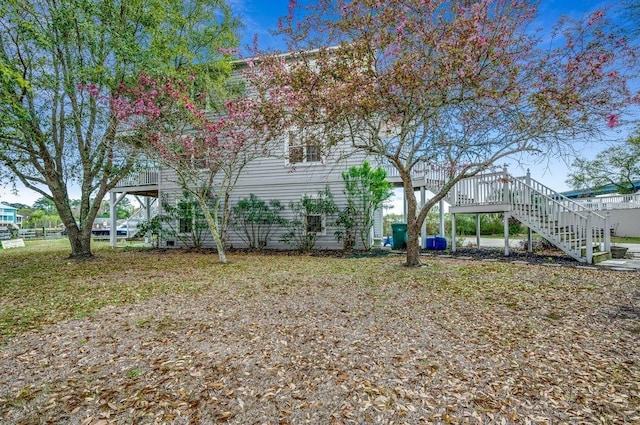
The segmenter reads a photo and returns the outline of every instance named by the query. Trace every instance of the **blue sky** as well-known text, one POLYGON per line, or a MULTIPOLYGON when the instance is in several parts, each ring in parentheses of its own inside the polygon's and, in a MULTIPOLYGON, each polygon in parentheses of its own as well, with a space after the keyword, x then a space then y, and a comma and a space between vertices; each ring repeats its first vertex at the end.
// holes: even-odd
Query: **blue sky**
MULTIPOLYGON (((277 28, 278 17, 287 15, 289 0, 228 0, 230 5, 243 22, 245 27, 242 33, 242 39, 241 46, 251 45, 255 34, 259 37, 259 47, 263 49, 271 48, 284 49, 282 41, 270 35, 269 31, 277 28)), ((545 29, 550 29, 562 14, 575 18, 579 18, 595 10, 612 3, 612 1, 600 0, 542 0, 539 7, 539 17, 536 22, 536 26, 545 29)), ((297 0, 301 5, 313 3, 309 0, 297 0)))
MULTIPOLYGON (((289 0, 227 0, 234 12, 240 19, 244 25, 241 35, 241 51, 246 53, 245 46, 251 46, 254 36, 257 35, 259 48, 263 50, 272 49, 281 50, 286 47, 281 40, 271 35, 270 31, 277 28, 278 18, 287 15, 289 0)), ((533 27, 549 31, 561 15, 579 18, 595 10, 612 3, 612 1, 594 0, 543 0, 540 4, 538 17, 533 27)), ((524 175, 527 168, 531 168, 533 178, 556 190, 561 191, 570 189, 565 182, 568 167, 561 160, 553 160, 547 164, 540 165, 533 162, 525 160, 523 166, 512 164, 510 170, 515 175, 524 175)), ((36 193, 20 187, 18 195, 11 194, 9 187, 0 187, 0 202, 20 202, 30 205, 41 196, 36 193)), ((584 151, 587 156, 592 156, 604 147, 600 145, 596 147, 590 147, 584 151)), ((310 0, 298 0, 302 4, 308 4, 310 0)), ((80 198, 75 196, 72 190, 71 198, 80 198)))

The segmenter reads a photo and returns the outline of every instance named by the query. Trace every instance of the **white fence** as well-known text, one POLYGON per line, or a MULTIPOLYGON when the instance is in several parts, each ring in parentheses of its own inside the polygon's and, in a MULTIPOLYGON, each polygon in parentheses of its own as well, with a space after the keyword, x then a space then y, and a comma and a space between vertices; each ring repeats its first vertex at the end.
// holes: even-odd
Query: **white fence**
POLYGON ((574 199, 574 201, 593 211, 602 211, 618 209, 629 209, 640 208, 640 193, 625 195, 615 195, 599 197, 574 199))

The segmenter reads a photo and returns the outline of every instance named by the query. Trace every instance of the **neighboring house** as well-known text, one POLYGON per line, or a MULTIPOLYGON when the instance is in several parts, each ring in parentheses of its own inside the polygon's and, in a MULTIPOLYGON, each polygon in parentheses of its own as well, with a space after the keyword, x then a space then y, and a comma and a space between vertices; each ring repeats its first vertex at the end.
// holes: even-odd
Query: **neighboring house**
MULTIPOLYGON (((567 197, 572 198, 575 202, 601 214, 608 214, 610 220, 612 235, 623 237, 640 237, 640 190, 634 194, 620 194, 613 192, 596 196, 586 197, 580 197, 576 196, 580 191, 567 192, 567 197)), ((635 184, 640 188, 640 180, 635 184)))
POLYGON ((0 226, 4 226, 11 225, 18 227, 20 227, 22 223, 22 216, 17 214, 17 209, 6 204, 0 203, 0 226))

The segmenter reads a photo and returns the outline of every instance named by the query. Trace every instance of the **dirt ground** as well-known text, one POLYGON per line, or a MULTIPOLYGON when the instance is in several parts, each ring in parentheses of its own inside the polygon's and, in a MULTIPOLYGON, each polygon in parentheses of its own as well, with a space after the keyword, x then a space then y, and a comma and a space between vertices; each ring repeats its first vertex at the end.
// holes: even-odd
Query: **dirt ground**
POLYGON ((253 424, 472 423, 640 423, 640 274, 435 258, 429 258, 427 266, 413 271, 400 266, 398 257, 341 259, 313 258, 232 257, 239 272, 232 280, 210 276, 210 289, 198 295, 162 295, 137 304, 105 307, 93 316, 69 320, 12 338, 0 350, 0 422, 8 424, 213 423, 253 424))

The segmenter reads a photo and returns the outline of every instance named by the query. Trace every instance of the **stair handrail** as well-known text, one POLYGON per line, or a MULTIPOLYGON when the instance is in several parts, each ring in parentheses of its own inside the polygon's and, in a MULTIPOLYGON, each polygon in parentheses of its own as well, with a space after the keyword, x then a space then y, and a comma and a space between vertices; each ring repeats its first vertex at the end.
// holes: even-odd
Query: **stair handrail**
POLYGON ((543 189, 542 193, 552 199, 556 200, 560 200, 565 204, 574 206, 575 208, 571 210, 578 212, 579 211, 593 214, 599 218, 605 219, 605 217, 601 215, 568 197, 531 178, 528 172, 527 175, 513 178, 516 180, 524 180, 524 183, 528 185, 535 190, 539 190, 535 186, 526 182, 533 182, 539 187, 543 189), (554 196, 551 196, 547 193, 550 193, 554 196))
POLYGON ((519 215, 518 219, 528 221, 526 225, 547 238, 568 254, 580 261, 592 262, 594 245, 604 245, 604 251, 610 251, 610 228, 608 215, 604 217, 588 209, 531 178, 528 172, 527 176, 512 179, 510 186, 510 192, 509 201, 515 214, 519 215), (551 205, 543 208, 540 202, 533 202, 536 196, 541 196, 544 201, 551 205), (524 202, 515 202, 519 200, 516 194, 521 194, 524 202), (586 252, 582 255, 583 245, 586 252))

